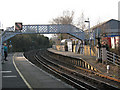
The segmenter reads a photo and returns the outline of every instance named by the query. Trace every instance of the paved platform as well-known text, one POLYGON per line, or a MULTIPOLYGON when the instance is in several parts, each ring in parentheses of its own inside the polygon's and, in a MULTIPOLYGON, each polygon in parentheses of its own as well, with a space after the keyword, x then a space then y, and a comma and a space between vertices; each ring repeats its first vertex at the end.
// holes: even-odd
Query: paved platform
POLYGON ((97 65, 96 61, 96 57, 94 56, 88 56, 75 53, 66 51, 59 51, 51 48, 47 49, 51 52, 58 54, 60 54, 65 56, 74 57, 72 58, 82 59, 89 63, 91 65, 99 70, 104 73, 107 71, 103 68, 100 67, 102 66, 97 65))
POLYGON ((41 69, 40 69, 33 64, 28 61, 23 55, 23 53, 17 53, 13 54, 9 54, 7 59, 9 60, 7 61, 3 64, 2 65, 2 88, 3 90, 6 89, 16 89, 14 90, 18 89, 22 89, 29 90, 29 88, 34 90, 34 89, 38 89, 42 90, 43 88, 46 89, 51 89, 51 88, 55 90, 58 89, 73 90, 74 88, 58 79, 51 75, 41 69))
POLYGON ((1 70, 2 76, 2 88, 3 90, 6 89, 11 89, 9 88, 13 89, 17 88, 21 89, 25 88, 23 89, 28 89, 29 90, 27 86, 22 79, 19 74, 16 70, 13 64, 13 54, 9 54, 7 58, 8 61, 5 61, 4 65, 3 63, 2 66, 2 72, 1 70))
POLYGON ((81 55, 73 52, 63 51, 59 51, 51 48, 47 49, 51 52, 58 54, 62 54, 61 55, 75 58, 79 59, 83 59, 84 60, 98 70, 101 71, 102 74, 109 76, 114 76, 112 77, 116 76, 116 78, 120 78, 117 76, 119 76, 118 71, 118 67, 111 64, 110 66, 110 70, 108 74, 107 71, 107 65, 106 64, 98 63, 97 64, 96 57, 95 56, 91 56, 81 55))

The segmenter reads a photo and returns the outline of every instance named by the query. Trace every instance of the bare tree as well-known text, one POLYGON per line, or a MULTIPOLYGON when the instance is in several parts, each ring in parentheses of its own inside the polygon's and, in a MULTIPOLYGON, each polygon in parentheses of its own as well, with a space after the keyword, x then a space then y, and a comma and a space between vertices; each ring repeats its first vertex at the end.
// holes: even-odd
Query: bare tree
POLYGON ((63 16, 58 17, 56 18, 52 18, 54 19, 50 22, 53 24, 73 24, 74 11, 70 11, 66 10, 68 11, 63 11, 63 16))
MULTIPOLYGON (((72 11, 70 11, 66 10, 68 11, 63 11, 63 15, 52 19, 52 21, 50 21, 50 23, 55 24, 70 24, 75 25, 74 20, 74 13, 76 12, 72 11)), ((85 20, 86 20, 84 16, 84 13, 82 13, 80 17, 78 19, 76 26, 81 29, 83 30, 87 29, 86 28, 85 20)), ((59 40, 60 40, 68 38, 72 37, 71 36, 67 34, 61 34, 57 35, 57 36, 59 40)))
MULTIPOLYGON (((66 10, 68 11, 63 11, 63 15, 59 17, 53 18, 51 22, 50 20, 50 23, 55 24, 73 24, 74 11, 70 11, 66 10)), ((68 34, 61 34, 57 35, 59 41, 57 41, 58 43, 56 44, 60 44, 60 40, 70 37, 68 34)))
POLYGON ((87 29, 86 28, 85 20, 86 20, 83 12, 78 19, 77 26, 79 28, 83 30, 87 29))

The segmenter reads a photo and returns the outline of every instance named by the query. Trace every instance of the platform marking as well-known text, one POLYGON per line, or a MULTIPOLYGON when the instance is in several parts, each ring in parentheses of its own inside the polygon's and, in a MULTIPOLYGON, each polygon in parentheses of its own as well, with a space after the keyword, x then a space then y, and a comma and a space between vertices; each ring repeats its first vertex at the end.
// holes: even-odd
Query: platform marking
POLYGON ((13 71, 1 71, 1 73, 11 73, 13 71))
POLYGON ((18 77, 15 75, 11 76, 2 76, 3 78, 7 78, 18 77))
POLYGON ((14 54, 13 56, 13 63, 17 71, 23 80, 30 90, 33 90, 31 86, 30 85, 26 80, 17 67, 14 60, 14 54))

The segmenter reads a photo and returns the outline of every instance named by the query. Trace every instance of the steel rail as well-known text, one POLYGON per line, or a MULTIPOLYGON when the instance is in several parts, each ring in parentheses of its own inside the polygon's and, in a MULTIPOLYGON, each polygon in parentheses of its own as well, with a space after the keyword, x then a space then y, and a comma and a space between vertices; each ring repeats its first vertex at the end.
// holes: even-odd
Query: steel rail
MULTIPOLYGON (((120 80, 112 77, 106 76, 98 72, 96 72, 92 70, 86 69, 76 65, 71 65, 72 67, 76 67, 75 68, 86 72, 89 73, 93 74, 102 78, 105 78, 112 81, 120 83, 120 80)), ((49 57, 51 57, 49 58, 56 59, 50 55, 48 53, 44 53, 47 54, 44 56, 49 57)), ((59 60, 55 59, 58 61, 66 64, 69 65, 71 64, 69 63, 64 61, 64 62, 61 60, 59 60)), ((111 62, 112 64, 112 61, 108 61, 111 62)))
MULTIPOLYGON (((54 64, 52 65, 56 65, 56 66, 66 70, 75 74, 84 78, 86 78, 86 80, 90 79, 90 81, 93 81, 95 83, 100 83, 102 85, 107 87, 108 88, 112 88, 116 89, 114 88, 118 89, 117 88, 109 84, 102 81, 97 80, 84 75, 80 74, 79 73, 74 71, 67 68, 65 68, 62 66, 58 65, 53 62, 49 61, 46 57, 44 57, 41 55, 43 59, 47 60, 47 62, 54 64)), ((62 75, 67 76, 65 77, 70 77, 68 74, 62 73, 62 75)), ((87 87, 91 88, 96 89, 96 87, 88 85, 90 86, 87 87)), ((53 70, 58 71, 58 70, 53 69, 53 70)), ((38 59, 38 56, 37 57, 38 59)), ((47 65, 47 64, 46 63, 46 65, 47 65)), ((49 67, 50 67, 50 66, 49 65, 49 67)), ((52 68, 53 68, 53 67, 52 66, 52 68)), ((77 82, 78 82, 78 81, 77 80, 77 82)), ((86 86, 86 85, 85 84, 85 86, 86 86)))
POLYGON ((59 71, 47 64, 39 59, 38 56, 35 56, 36 61, 40 63, 44 68, 49 69, 47 70, 53 73, 58 76, 60 77, 58 78, 61 78, 67 81, 67 83, 78 89, 88 90, 88 89, 84 87, 81 85, 80 85, 73 81, 61 74, 62 72, 59 71))

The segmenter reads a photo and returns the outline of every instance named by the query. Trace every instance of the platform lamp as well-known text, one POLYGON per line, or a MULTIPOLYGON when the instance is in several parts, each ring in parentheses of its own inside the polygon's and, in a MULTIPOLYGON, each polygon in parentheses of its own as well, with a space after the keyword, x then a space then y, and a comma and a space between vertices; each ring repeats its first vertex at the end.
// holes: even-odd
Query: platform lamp
POLYGON ((90 22, 89 18, 87 18, 89 19, 84 22, 88 23, 88 27, 89 33, 89 39, 90 51, 90 57, 91 55, 91 48, 90 37, 90 22))

